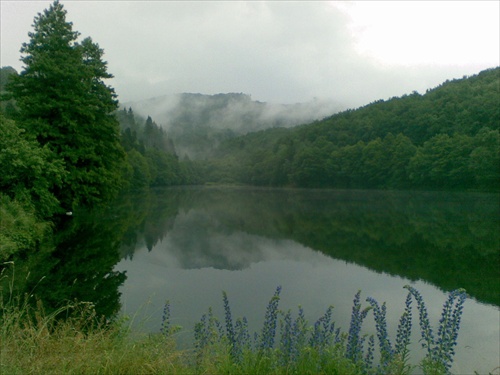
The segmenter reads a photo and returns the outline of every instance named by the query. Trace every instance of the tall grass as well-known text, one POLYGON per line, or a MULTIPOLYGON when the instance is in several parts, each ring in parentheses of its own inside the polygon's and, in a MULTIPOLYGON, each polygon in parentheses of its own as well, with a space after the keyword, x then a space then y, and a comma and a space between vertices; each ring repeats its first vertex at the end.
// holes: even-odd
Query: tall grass
POLYGON ((176 350, 174 340, 161 335, 146 335, 133 338, 125 321, 109 323, 101 317, 97 316, 93 304, 86 302, 69 302, 63 307, 51 313, 46 313, 41 301, 32 301, 33 295, 12 296, 12 293, 1 291, 0 300, 0 374, 58 374, 185 374, 189 372, 182 359, 184 353, 176 350))
POLYGON ((222 320, 215 316, 210 307, 194 328, 194 346, 192 350, 180 351, 175 348, 175 335, 179 328, 170 325, 170 303, 166 302, 159 333, 139 336, 133 335, 125 320, 108 322, 97 316, 93 304, 85 302, 70 302, 64 307, 49 314, 45 313, 42 303, 33 304, 30 295, 21 296, 3 295, 0 301, 0 374, 278 374, 411 374, 418 366, 426 374, 448 374, 453 360, 463 306, 466 296, 463 290, 452 291, 444 304, 439 326, 435 329, 430 325, 425 304, 419 292, 407 285, 408 294, 394 341, 389 337, 385 306, 369 296, 366 307, 361 304, 361 291, 354 296, 350 325, 346 331, 342 331, 333 320, 334 310, 331 306, 312 324, 308 324, 302 307, 295 313, 279 310, 281 286, 277 288, 266 307, 264 323, 260 332, 249 332, 247 319, 243 317, 234 320, 227 292, 222 294, 224 313, 222 320), (412 301, 416 301, 422 346, 427 355, 419 365, 409 363, 409 346, 412 330, 412 301), (376 335, 367 335, 362 332, 363 324, 369 317, 375 320, 376 335))
POLYGON ((175 373, 184 374, 186 369, 180 361, 182 353, 175 351, 173 341, 158 335, 146 337, 141 340, 130 340, 126 332, 118 326, 108 327, 102 322, 96 322, 95 312, 92 305, 87 303, 69 304, 63 309, 45 316, 41 304, 33 311, 23 303, 21 308, 1 306, 2 313, 0 333, 1 340, 0 347, 1 356, 0 365, 0 374, 118 374, 175 373), (58 319, 58 315, 63 314, 68 310, 72 310, 72 318, 65 320, 58 319))

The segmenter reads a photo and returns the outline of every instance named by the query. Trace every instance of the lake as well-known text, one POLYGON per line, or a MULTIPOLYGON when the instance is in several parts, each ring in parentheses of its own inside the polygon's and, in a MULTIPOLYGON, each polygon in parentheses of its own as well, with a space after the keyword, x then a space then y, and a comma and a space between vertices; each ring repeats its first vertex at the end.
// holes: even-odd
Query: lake
MULTIPOLYGON (((251 330, 259 330, 269 301, 278 285, 282 286, 280 308, 297 314, 299 304, 303 307, 308 320, 311 324, 333 304, 334 321, 346 332, 348 328, 354 295, 361 289, 363 306, 368 295, 387 304, 390 337, 394 340, 399 317, 403 311, 407 284, 414 286, 423 294, 435 330, 448 292, 458 288, 465 288, 470 296, 465 305, 452 373, 492 372, 499 365, 500 339, 500 252, 499 196, 495 194, 471 193, 340 190, 265 189, 241 187, 190 187, 153 190, 147 193, 123 195, 106 213, 77 213, 57 235, 55 250, 43 253, 29 264, 43 264, 21 288, 35 288, 48 304, 65 299, 77 298, 94 301, 99 312, 111 316, 117 313, 131 315, 135 329, 157 333, 161 325, 163 307, 166 300, 170 301, 172 324, 184 327, 177 337, 180 347, 187 347, 193 338, 193 326, 210 307, 223 320, 222 290, 227 292, 234 317, 247 316, 251 330)), ((424 353, 419 344, 418 313, 414 305, 413 362, 417 362, 424 353)), ((375 333, 373 318, 370 313, 364 325, 364 333, 375 333)))

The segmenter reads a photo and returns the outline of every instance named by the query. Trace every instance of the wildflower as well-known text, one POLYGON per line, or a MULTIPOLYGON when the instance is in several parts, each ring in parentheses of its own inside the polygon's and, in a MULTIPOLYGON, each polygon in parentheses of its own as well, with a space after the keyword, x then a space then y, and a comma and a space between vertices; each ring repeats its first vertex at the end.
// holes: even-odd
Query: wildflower
POLYGON ((234 337, 235 339, 232 354, 234 359, 236 363, 241 363, 244 350, 250 350, 251 343, 250 342, 250 335, 248 331, 248 322, 245 316, 242 318, 237 318, 234 329, 234 337))
POLYGON ((347 345, 345 357, 352 360, 356 363, 360 361, 363 351, 363 346, 364 338, 360 337, 360 332, 362 323, 368 312, 371 308, 366 308, 363 310, 361 310, 360 298, 361 291, 358 291, 355 296, 353 301, 353 305, 349 330, 347 341, 347 345))
POLYGON ((440 320, 435 351, 435 357, 434 359, 441 363, 448 371, 453 361, 454 352, 454 348, 457 344, 457 340, 463 306, 467 295, 463 289, 458 289, 450 293, 443 307, 442 315, 440 320))
POLYGON ((418 291, 409 286, 405 286, 416 299, 419 311, 420 325, 422 332, 422 337, 424 340, 423 347, 427 349, 428 353, 426 359, 438 365, 448 372, 453 361, 454 351, 454 347, 456 346, 462 311, 466 296, 465 290, 459 289, 451 292, 444 304, 438 330, 437 339, 434 338, 427 315, 427 312, 421 296, 418 291))
POLYGON ((405 304, 405 309, 400 319, 397 331, 396 341, 395 348, 395 353, 402 355, 406 351, 408 346, 410 342, 410 338, 412 325, 412 315, 411 304, 412 302, 411 293, 408 293, 405 304))
POLYGON ((307 338, 306 338, 308 331, 308 324, 306 319, 305 319, 303 307, 299 306, 298 316, 293 323, 292 328, 292 340, 293 346, 292 344, 290 356, 294 361, 298 359, 301 348, 302 350, 306 345, 307 338))
POLYGON ((278 310, 279 299, 279 295, 281 291, 281 286, 278 286, 276 290, 274 295, 268 304, 265 316, 264 324, 262 330, 260 340, 260 349, 264 350, 273 348, 276 331, 278 310))
POLYGON ((430 324, 426 307, 422 297, 418 291, 414 288, 408 285, 405 286, 413 296, 417 302, 417 306, 419 311, 419 320, 421 331, 422 339, 425 341, 421 344, 423 348, 427 349, 429 356, 432 356, 432 349, 434 342, 434 337, 431 326, 430 324))
POLYGON ((405 309, 399 321, 396 338, 395 349, 395 355, 399 357, 402 362, 403 369, 408 369, 409 352, 408 345, 409 347, 412 325, 412 312, 411 308, 412 298, 412 294, 408 293, 405 304, 405 309))
POLYGON ((168 300, 165 303, 163 311, 161 328, 160 330, 163 335, 168 336, 169 336, 171 331, 170 328, 170 304, 168 300))
POLYGON ((293 355, 294 353, 294 340, 292 328, 292 321, 291 312, 289 309, 284 315, 283 320, 280 320, 280 332, 281 332, 279 364, 282 366, 285 366, 294 361, 293 355))
POLYGON ((333 335, 335 328, 335 323, 331 321, 332 316, 333 306, 329 306, 329 307, 323 316, 316 321, 313 328, 313 333, 311 338, 309 342, 310 346, 317 348, 320 352, 329 346, 330 346, 333 340, 333 335))
POLYGON ((211 346, 220 341, 223 337, 223 331, 219 321, 213 314, 212 308, 210 307, 207 314, 203 314, 200 322, 196 323, 194 331, 195 339, 195 347, 199 353, 206 348, 211 346))
POLYGON ((379 340, 379 344, 381 355, 381 364, 383 368, 389 364, 392 359, 393 353, 392 346, 388 337, 387 329, 386 314, 386 305, 384 301, 381 308, 377 302, 373 297, 368 297, 367 300, 373 308, 374 317, 376 325, 377 336, 379 340))
POLYGON ((228 299, 227 294, 224 290, 223 292, 223 299, 225 315, 226 331, 226 335, 231 346, 234 346, 235 340, 235 336, 234 329, 232 321, 232 316, 230 308, 228 299))
POLYGON ((375 341, 374 337, 375 336, 371 335, 368 340, 367 353, 364 359, 364 366, 366 370, 371 369, 372 367, 374 357, 375 341))
POLYGON ((236 320, 235 327, 235 341, 238 347, 242 349, 249 349, 251 345, 250 340, 250 335, 248 329, 248 322, 246 317, 242 317, 244 318, 239 318, 236 320))

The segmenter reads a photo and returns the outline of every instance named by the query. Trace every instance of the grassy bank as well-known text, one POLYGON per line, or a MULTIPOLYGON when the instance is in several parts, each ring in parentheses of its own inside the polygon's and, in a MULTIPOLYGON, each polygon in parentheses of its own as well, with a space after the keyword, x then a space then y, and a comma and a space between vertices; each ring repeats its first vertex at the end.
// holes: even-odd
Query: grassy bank
POLYGON ((311 326, 305 319, 302 307, 296 314, 278 309, 281 287, 277 288, 266 309, 262 330, 251 336, 246 318, 233 319, 228 296, 223 292, 224 317, 220 320, 209 310, 194 327, 194 348, 183 351, 176 349, 175 342, 176 333, 179 329, 170 325, 170 305, 166 302, 162 324, 157 334, 140 335, 130 330, 126 320, 109 322, 97 316, 91 302, 72 302, 49 314, 45 313, 41 302, 33 303, 34 296, 2 295, 0 310, 0 373, 7 374, 245 374, 410 374, 418 367, 426 374, 447 374, 452 364, 465 294, 463 290, 451 292, 444 305, 439 327, 435 330, 430 326, 424 301, 418 291, 408 286, 406 306, 398 325, 397 336, 393 342, 388 336, 385 304, 380 305, 373 298, 367 298, 368 305, 362 308, 359 292, 354 299, 349 330, 343 333, 332 320, 332 307, 311 326), (418 312, 418 321, 422 332, 421 343, 427 354, 419 366, 408 363, 413 301, 418 312), (361 334, 362 323, 370 313, 376 322, 376 335, 369 336, 361 334))
POLYGON ((1 315, 0 338, 0 374, 162 374, 184 374, 190 371, 181 361, 182 353, 175 350, 173 340, 160 335, 134 338, 123 324, 115 323, 110 324, 97 317, 91 303, 71 303, 51 314, 45 314, 42 304, 38 303, 35 307, 30 307, 29 295, 22 299, 18 298, 3 303, 0 310, 1 315))

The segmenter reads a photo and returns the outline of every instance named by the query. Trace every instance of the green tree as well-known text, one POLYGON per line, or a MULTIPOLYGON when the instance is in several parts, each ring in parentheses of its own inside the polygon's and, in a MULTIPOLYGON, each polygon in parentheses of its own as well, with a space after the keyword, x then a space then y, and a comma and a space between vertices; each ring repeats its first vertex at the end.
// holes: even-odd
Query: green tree
POLYGON ((8 120, 0 112, 0 190, 12 199, 16 200, 25 206, 35 208, 40 217, 49 217, 58 209, 59 201, 50 191, 61 184, 66 175, 62 161, 54 157, 52 153, 47 146, 42 147, 34 140, 26 136, 23 130, 19 128, 13 120, 8 120))
POLYGON ((293 184, 299 187, 325 187, 329 186, 332 172, 330 166, 328 149, 324 148, 321 148, 314 145, 310 147, 300 149, 296 154, 293 161, 290 179, 293 184))
POLYGON ((50 225, 42 219, 53 214, 59 205, 57 198, 49 191, 54 184, 60 184, 65 172, 61 160, 51 160, 52 152, 46 147, 40 147, 36 141, 26 136, 13 120, 6 119, 0 112, 0 255, 0 261, 6 261, 14 254, 27 250, 36 248, 45 235, 50 233, 50 225))
POLYGON ((473 140, 475 147, 475 149, 471 152, 469 160, 469 168, 476 181, 478 187, 485 189, 497 189, 500 185, 500 132, 497 130, 491 130, 485 127, 480 130, 473 140))
POLYGON ((162 152, 155 149, 151 149, 146 152, 146 158, 151 176, 151 180, 150 184, 153 186, 166 186, 177 185, 181 183, 179 163, 177 159, 174 155, 162 152))
POLYGON ((355 144, 343 147, 337 150, 333 151, 332 156, 333 174, 336 187, 349 188, 358 188, 363 186, 363 176, 361 172, 362 168, 361 162, 362 158, 363 150, 366 146, 364 142, 360 141, 355 144))
POLYGON ((88 37, 81 44, 76 41, 80 33, 72 30, 72 23, 66 21, 66 12, 57 0, 49 8, 34 18, 34 32, 29 32, 30 41, 23 44, 21 50, 24 69, 18 76, 13 76, 7 87, 19 108, 18 123, 43 146, 47 145, 49 149, 63 161, 67 172, 60 186, 54 186, 52 190, 65 210, 78 205, 93 205, 110 199, 119 191, 124 152, 120 144, 118 123, 114 114, 118 104, 114 89, 104 83, 105 79, 113 78, 111 74, 107 73, 107 63, 102 60, 103 50, 88 37))
POLYGON ((468 188, 472 186, 474 177, 471 172, 469 166, 469 158, 473 148, 472 138, 462 134, 456 134, 451 137, 446 134, 440 134, 425 142, 423 146, 417 149, 409 164, 409 176, 411 181, 418 186, 436 188, 459 189, 468 188))
POLYGON ((127 160, 130 166, 131 171, 131 175, 129 179, 129 189, 141 189, 149 187, 152 181, 150 168, 147 160, 141 153, 134 149, 131 149, 127 154, 127 160))

